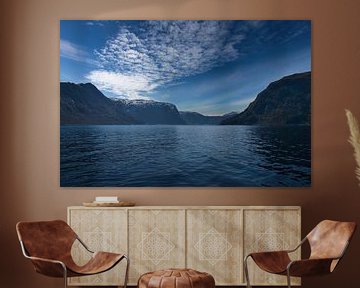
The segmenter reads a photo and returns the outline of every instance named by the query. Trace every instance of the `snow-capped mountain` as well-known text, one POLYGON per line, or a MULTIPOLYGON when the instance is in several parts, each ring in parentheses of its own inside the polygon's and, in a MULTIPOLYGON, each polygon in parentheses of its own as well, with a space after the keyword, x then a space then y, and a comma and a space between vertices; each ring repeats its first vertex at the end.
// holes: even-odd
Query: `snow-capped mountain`
POLYGON ((186 124, 182 118, 177 108, 174 104, 163 102, 159 102, 151 100, 145 100, 141 99, 135 100, 127 100, 119 99, 115 101, 116 105, 122 109, 125 113, 136 119, 143 124, 148 124, 152 125, 156 124, 160 124, 177 125, 186 124))
POLYGON ((81 84, 76 84, 63 81, 60 85, 61 124, 118 124, 147 124, 151 125, 160 124, 177 125, 186 124, 182 118, 176 106, 170 103, 160 102, 140 99, 136 100, 126 100, 120 99, 114 100, 107 97, 91 83, 81 84))

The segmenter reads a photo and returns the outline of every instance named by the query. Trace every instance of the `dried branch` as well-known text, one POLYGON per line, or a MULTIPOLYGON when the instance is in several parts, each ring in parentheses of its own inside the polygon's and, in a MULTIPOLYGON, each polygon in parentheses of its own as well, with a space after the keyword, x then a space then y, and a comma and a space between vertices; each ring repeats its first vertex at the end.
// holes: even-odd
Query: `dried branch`
POLYGON ((350 142, 354 149, 354 154, 355 160, 357 164, 355 171, 356 176, 359 181, 359 187, 360 185, 360 135, 359 126, 357 120, 354 116, 350 111, 346 109, 346 116, 348 121, 348 125, 350 130, 350 136, 348 140, 350 142))

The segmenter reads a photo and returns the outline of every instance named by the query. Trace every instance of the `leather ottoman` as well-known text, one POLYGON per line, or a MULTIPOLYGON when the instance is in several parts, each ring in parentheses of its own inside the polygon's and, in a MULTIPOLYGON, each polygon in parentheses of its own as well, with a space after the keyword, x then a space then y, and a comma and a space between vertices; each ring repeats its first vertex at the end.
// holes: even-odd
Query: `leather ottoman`
POLYGON ((165 269, 167 270, 162 270, 151 272, 146 273, 141 276, 138 281, 138 288, 215 288, 215 281, 212 275, 204 272, 200 272, 195 270, 189 269, 165 269))

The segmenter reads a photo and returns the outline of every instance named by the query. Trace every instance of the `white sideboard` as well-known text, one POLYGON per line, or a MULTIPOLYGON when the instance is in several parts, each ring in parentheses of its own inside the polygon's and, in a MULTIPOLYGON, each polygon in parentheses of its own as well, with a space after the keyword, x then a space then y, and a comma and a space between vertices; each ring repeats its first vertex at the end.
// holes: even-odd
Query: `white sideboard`
MULTIPOLYGON (((146 272, 167 268, 182 268, 186 267, 210 273, 214 276, 217 285, 241 286, 245 284, 243 269, 243 259, 245 255, 251 252, 294 248, 301 241, 301 208, 296 206, 153 206, 90 208, 77 206, 68 208, 68 223, 88 246, 93 250, 108 251, 129 254, 130 262, 129 285, 136 285, 140 275, 146 272)), ((122 285, 126 263, 122 263, 113 269, 105 273, 92 276, 70 278, 69 285, 103 286, 110 285, 122 285)), ((253 285, 286 285, 286 277, 264 273, 251 262, 249 264, 250 280, 253 285)), ((85 263, 90 255, 76 243, 72 251, 74 259, 79 263, 85 263)), ((293 279, 294 285, 300 285, 300 279, 293 279)), ((300 259, 300 249, 293 256, 300 259)))

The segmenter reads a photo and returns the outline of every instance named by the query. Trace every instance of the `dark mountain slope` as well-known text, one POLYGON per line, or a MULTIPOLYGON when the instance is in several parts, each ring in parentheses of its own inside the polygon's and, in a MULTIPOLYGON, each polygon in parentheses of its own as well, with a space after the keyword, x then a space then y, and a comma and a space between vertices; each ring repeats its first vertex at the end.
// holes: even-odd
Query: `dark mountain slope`
POLYGON ((91 83, 79 84, 60 82, 60 111, 61 109, 60 120, 61 124, 135 124, 139 122, 121 110, 117 105, 114 105, 114 101, 106 97, 91 83))
POLYGON ((257 95, 256 99, 242 112, 221 122, 222 125, 276 125, 299 124, 310 124, 311 114, 311 72, 306 72, 290 75, 271 83, 267 88, 257 95))

